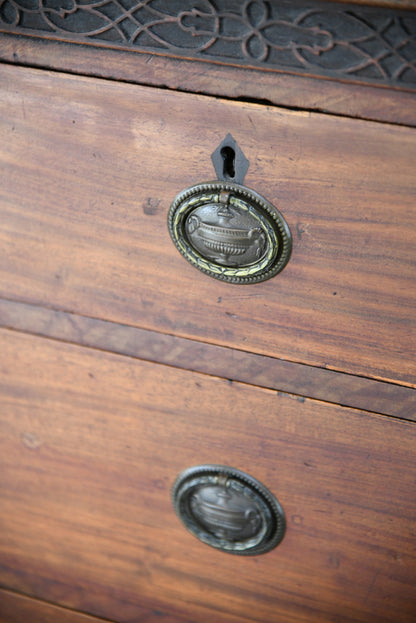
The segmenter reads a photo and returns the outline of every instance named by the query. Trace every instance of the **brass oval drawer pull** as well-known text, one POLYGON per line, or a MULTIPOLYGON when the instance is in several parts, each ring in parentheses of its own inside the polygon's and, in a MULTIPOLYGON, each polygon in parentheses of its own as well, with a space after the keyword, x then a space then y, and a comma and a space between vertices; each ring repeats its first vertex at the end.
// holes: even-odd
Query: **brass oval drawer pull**
POLYGON ((172 203, 168 215, 168 225, 171 238, 182 255, 195 267, 214 278, 233 283, 255 283, 269 279, 282 270, 290 258, 292 243, 290 230, 283 217, 274 206, 256 192, 241 185, 248 167, 248 162, 232 137, 228 135, 213 154, 213 160, 218 177, 218 181, 201 183, 186 189, 179 193, 172 203))
POLYGON ((277 546, 282 540, 285 530, 285 518, 283 510, 275 497, 267 488, 254 478, 239 470, 221 465, 199 465, 185 470, 179 475, 172 489, 172 501, 177 514, 188 530, 204 543, 226 552, 243 555, 255 555, 267 552, 277 546))

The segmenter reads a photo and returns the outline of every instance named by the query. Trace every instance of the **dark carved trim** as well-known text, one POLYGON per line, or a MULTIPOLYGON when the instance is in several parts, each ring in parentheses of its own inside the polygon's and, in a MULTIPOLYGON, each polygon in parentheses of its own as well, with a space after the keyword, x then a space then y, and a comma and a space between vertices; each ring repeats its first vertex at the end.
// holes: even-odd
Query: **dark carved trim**
POLYGON ((298 395, 349 407, 379 413, 416 422, 416 388, 396 384, 302 364, 189 339, 107 321, 0 298, 0 327, 76 344, 192 371, 298 395))
POLYGON ((0 0, 0 31, 141 52, 161 53, 165 55, 291 73, 408 88, 416 87, 416 13, 351 5, 289 0, 150 0, 0 0))

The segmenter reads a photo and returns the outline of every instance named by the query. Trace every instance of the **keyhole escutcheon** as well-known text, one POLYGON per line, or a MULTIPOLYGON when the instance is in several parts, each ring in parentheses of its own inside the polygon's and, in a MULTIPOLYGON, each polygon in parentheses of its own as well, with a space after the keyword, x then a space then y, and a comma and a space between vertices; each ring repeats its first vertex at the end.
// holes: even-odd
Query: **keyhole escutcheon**
POLYGON ((221 156, 223 160, 223 175, 225 179, 233 180, 235 177, 235 151, 232 147, 228 146, 224 146, 221 150, 221 156))

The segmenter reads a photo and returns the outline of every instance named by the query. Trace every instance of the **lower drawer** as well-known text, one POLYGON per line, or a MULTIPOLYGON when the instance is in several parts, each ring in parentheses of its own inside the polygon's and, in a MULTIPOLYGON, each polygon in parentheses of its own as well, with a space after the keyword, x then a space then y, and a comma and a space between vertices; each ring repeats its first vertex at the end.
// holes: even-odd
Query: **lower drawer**
POLYGON ((217 378, 2 329, 0 375, 1 416, 0 421, 0 586, 96 616, 121 622, 144 621, 242 623, 250 621, 394 623, 414 621, 416 565, 414 550, 414 469, 416 430, 414 424, 217 378), (282 543, 269 553, 249 558, 222 553, 198 541, 178 521, 170 502, 170 489, 179 471, 201 463, 229 464, 258 478, 277 496, 286 514, 287 530, 282 543))

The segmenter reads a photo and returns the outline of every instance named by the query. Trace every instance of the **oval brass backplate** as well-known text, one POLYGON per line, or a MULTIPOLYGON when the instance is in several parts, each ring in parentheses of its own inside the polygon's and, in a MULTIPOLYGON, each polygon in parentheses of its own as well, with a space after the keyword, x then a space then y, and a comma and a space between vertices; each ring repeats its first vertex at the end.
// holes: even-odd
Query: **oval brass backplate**
POLYGON ((282 215, 267 201, 254 191, 239 184, 219 180, 193 186, 184 190, 174 199, 168 214, 168 228, 173 241, 180 252, 195 267, 214 278, 233 283, 249 284, 267 280, 281 271, 287 263, 290 257, 292 245, 290 230, 282 215))
POLYGON ((284 536, 285 528, 285 516, 279 503, 270 491, 254 478, 236 469, 219 465, 199 465, 185 470, 178 477, 172 489, 172 500, 176 512, 188 530, 204 543, 226 552, 243 555, 255 555, 265 553, 279 544, 284 536))

